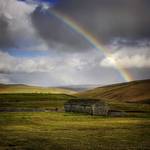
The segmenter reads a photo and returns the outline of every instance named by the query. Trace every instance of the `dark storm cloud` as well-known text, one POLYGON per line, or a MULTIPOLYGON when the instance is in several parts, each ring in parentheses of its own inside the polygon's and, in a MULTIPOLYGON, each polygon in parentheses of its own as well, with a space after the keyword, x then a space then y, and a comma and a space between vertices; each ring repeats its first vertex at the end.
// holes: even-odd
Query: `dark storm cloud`
POLYGON ((9 25, 8 20, 5 16, 1 15, 0 16, 0 48, 7 48, 15 45, 14 44, 14 43, 11 37, 11 34, 9 30, 9 25))
MULTIPOLYGON (((150 7, 150 3, 149 0, 92 0, 61 0, 58 4, 46 11, 58 10, 69 16, 81 24, 84 28, 92 33, 99 39, 103 42, 107 44, 114 38, 117 37, 130 39, 130 41, 140 39, 140 40, 145 39, 150 39, 150 15, 149 11, 150 7)), ((83 39, 79 36, 75 34, 69 29, 59 20, 51 16, 47 16, 47 14, 45 11, 45 15, 38 7, 32 15, 32 21, 35 27, 38 31, 41 36, 45 39, 52 45, 52 41, 55 42, 71 45, 77 47, 81 46, 81 48, 86 47, 83 39)))
POLYGON ((135 68, 137 69, 133 68, 131 69, 129 69, 129 71, 134 79, 136 80, 149 79, 150 79, 150 69, 148 68, 138 68, 140 69, 135 68))
POLYGON ((56 9, 63 12, 70 16, 71 16, 76 20, 82 23, 85 27, 86 28, 93 33, 99 38, 101 38, 105 41, 106 41, 113 37, 136 38, 150 38, 150 28, 149 30, 150 22, 150 15, 149 11, 150 7, 150 2, 147 0, 110 0, 62 0, 60 4, 56 6, 55 10, 56 9))
POLYGON ((62 21, 55 17, 50 11, 42 10, 42 7, 40 6, 36 8, 36 9, 32 15, 32 22, 35 27, 37 30, 40 36, 44 38, 47 42, 50 47, 54 48, 60 45, 60 43, 63 48, 63 45, 66 49, 66 45, 70 47, 69 51, 70 49, 71 51, 71 47, 76 47, 78 50, 78 47, 83 49, 88 47, 90 46, 80 34, 76 32, 67 25, 62 23, 62 21), (41 20, 42 18, 42 22, 41 20))
MULTIPOLYGON (((70 49, 68 50, 74 49, 74 50, 91 48, 90 45, 82 36, 75 32, 61 21, 53 16, 50 12, 54 10, 52 9, 62 12, 81 24, 85 29, 89 31, 94 35, 102 42, 107 44, 111 41, 116 37, 129 39, 127 44, 136 44, 135 40, 150 39, 150 15, 149 11, 150 5, 150 0, 57 0, 54 6, 49 8, 49 10, 42 11, 40 6, 36 8, 34 12, 31 15, 31 19, 34 27, 39 34, 47 43, 51 47, 58 47, 62 49, 70 49)), ((11 33, 9 21, 12 22, 4 15, 0 15, 0 48, 5 48, 14 47, 14 45, 17 45, 18 39, 16 34, 20 33, 20 31, 16 31, 15 33, 11 33)), ((11 3, 6 5, 12 5, 15 3, 19 4, 15 0, 11 3)), ((0 11, 4 12, 1 14, 7 14, 7 12, 5 9, 0 11)), ((21 19, 20 22, 24 22, 21 19)), ((48 2, 53 2, 52 0, 48 2)), ((39 1, 42 3, 43 1, 39 1)))

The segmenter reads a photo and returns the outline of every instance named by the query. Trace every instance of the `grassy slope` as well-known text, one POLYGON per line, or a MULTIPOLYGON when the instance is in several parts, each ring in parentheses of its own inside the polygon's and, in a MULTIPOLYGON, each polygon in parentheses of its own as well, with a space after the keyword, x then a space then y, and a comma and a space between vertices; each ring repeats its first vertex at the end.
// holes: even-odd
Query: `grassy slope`
POLYGON ((76 95, 81 97, 98 98, 103 99, 109 101, 114 101, 131 102, 150 102, 150 80, 145 80, 141 81, 133 81, 133 82, 117 84, 103 87, 101 87, 90 90, 84 92, 78 93, 76 95))
POLYGON ((139 149, 140 150, 149 149, 150 145, 149 141, 150 137, 150 119, 146 117, 140 118, 127 117, 123 118, 114 118, 96 117, 81 115, 76 115, 64 113, 0 113, 0 149, 3 150, 7 149, 8 150, 16 149, 21 150, 135 150, 139 149))
MULTIPOLYGON (((123 103, 113 103, 111 100, 111 104, 115 106, 115 108, 121 109, 146 111, 149 113, 139 113, 129 114, 125 117, 108 117, 92 116, 77 114, 70 113, 38 112, 11 112, 13 113, 5 112, 0 112, 0 150, 10 150, 14 149, 25 150, 38 150, 36 149, 45 150, 97 150, 101 149, 108 150, 135 150, 139 149, 143 150, 149 149, 150 145, 149 141, 150 137, 150 104, 123 103)), ((0 94, 0 108, 57 108, 63 108, 64 102, 73 97, 68 95, 62 94, 37 94, 39 93, 31 94, 23 94, 0 94)), ((145 82, 146 90, 146 94, 149 88, 145 82)), ((136 87, 140 85, 136 83, 136 87)))
POLYGON ((136 113, 135 112, 141 113, 139 112, 145 112, 150 113, 150 80, 144 80, 142 81, 137 81, 126 83, 117 84, 103 87, 96 88, 92 90, 90 90, 83 92, 75 94, 76 96, 86 98, 94 98, 101 99, 105 100, 108 104, 110 108, 110 109, 126 111, 132 112, 136 113))
POLYGON ((60 88, 51 88, 47 87, 49 88, 43 87, 39 87, 33 86, 21 85, 17 84, 19 85, 8 85, 0 84, 0 93, 60 93, 67 94, 71 94, 76 93, 72 90, 60 88))

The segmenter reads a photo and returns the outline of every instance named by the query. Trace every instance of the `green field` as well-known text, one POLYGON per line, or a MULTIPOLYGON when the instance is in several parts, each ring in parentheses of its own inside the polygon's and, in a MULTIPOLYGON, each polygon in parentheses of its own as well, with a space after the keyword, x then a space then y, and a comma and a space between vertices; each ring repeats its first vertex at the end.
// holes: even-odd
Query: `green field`
POLYGON ((15 94, 22 93, 42 93, 46 94, 44 93, 55 94, 74 94, 75 92, 75 91, 68 89, 63 88, 51 87, 44 87, 32 86, 20 84, 0 84, 0 92, 1 94, 8 93, 12 94, 13 93, 17 93, 15 94))
MULTIPOLYGON (((53 109, 57 108, 58 109, 63 110, 64 106, 64 103, 68 101, 70 99, 77 99, 77 97, 69 95, 63 94, 56 94, 32 93, 20 93, 16 94, 14 93, 12 94, 0 94, 0 111, 3 110, 7 109, 7 110, 11 109, 12 110, 23 109, 21 110, 27 109, 25 110, 29 109, 34 111, 39 110, 43 111, 46 109, 53 109)), ((108 106, 113 110, 118 110, 125 111, 129 112, 150 113, 150 104, 136 103, 130 103, 115 101, 108 101, 108 106)), ((86 98, 83 99, 86 100, 86 98)))
POLYGON ((37 150, 98 150, 102 149, 107 150, 148 150, 150 147, 150 119, 148 116, 140 117, 124 117, 120 118, 100 117, 94 117, 86 115, 63 113, 50 113, 47 112, 43 113, 0 113, 0 149, 3 150, 37 150))
POLYGON ((145 150, 149 149, 150 145, 150 104, 120 103, 111 103, 111 107, 115 109, 132 111, 123 117, 106 117, 94 116, 72 113, 66 113, 62 111, 54 112, 50 111, 48 112, 44 112, 45 109, 53 109, 57 108, 63 110, 64 103, 69 100, 76 97, 64 94, 39 94, 35 93, 23 94, 0 94, 0 110, 7 110, 11 109, 15 110, 20 109, 20 112, 14 112, 0 111, 0 150, 67 150, 97 150, 101 149, 108 150, 138 150, 145 150), (36 113, 31 111, 37 109, 43 110, 43 112, 37 111, 36 113))
POLYGON ((35 93, 32 88, 33 93, 26 93, 30 88, 18 90, 20 93, 11 92, 14 87, 15 90, 17 86, 11 86, 9 91, 9 86, 5 89, 1 87, 0 102, 0 150, 150 150, 150 105, 149 101, 150 95, 147 89, 149 86, 150 81, 144 81, 134 82, 98 88, 85 92, 78 93, 74 96, 63 93, 52 94, 48 93, 41 93, 36 90, 35 93), (71 99, 79 99, 77 98, 85 100, 88 98, 92 98, 103 99, 108 105, 111 110, 118 110, 125 113, 122 117, 98 116, 93 116, 76 113, 64 113, 64 103, 71 99), (23 90, 23 93, 20 92, 23 90))
POLYGON ((20 109, 31 109, 35 110, 37 109, 41 109, 41 110, 54 108, 63 109, 64 105, 64 103, 70 99, 74 98, 76 97, 64 94, 54 94, 30 93, 20 93, 16 94, 0 94, 0 110, 11 109, 15 110, 20 109))

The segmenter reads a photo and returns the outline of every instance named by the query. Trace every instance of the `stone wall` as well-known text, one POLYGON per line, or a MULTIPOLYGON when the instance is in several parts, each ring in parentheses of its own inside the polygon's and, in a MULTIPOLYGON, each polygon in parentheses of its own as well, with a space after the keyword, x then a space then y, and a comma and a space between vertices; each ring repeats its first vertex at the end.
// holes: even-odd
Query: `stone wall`
POLYGON ((65 111, 68 112, 73 112, 84 113, 91 114, 92 113, 92 109, 91 106, 81 105, 77 105, 73 104, 75 105, 67 104, 65 106, 65 111))
POLYGON ((108 106, 104 104, 105 105, 96 104, 92 106, 93 111, 92 109, 93 113, 93 115, 107 115, 109 110, 108 106))
POLYGON ((66 112, 71 112, 84 113, 92 115, 107 115, 108 113, 109 108, 108 107, 105 103, 97 103, 99 102, 90 104, 88 102, 86 105, 86 100, 84 104, 82 103, 83 104, 77 103, 66 103, 64 107, 66 112))

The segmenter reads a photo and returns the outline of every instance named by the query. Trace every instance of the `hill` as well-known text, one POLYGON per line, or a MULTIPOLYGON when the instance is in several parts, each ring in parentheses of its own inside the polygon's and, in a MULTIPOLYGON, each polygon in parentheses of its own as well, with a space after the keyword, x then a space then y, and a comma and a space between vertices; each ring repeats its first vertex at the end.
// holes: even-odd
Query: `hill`
POLYGON ((4 84, 0 84, 0 94, 3 93, 50 93, 61 94, 59 93, 64 94, 71 94, 76 93, 72 90, 71 90, 63 88, 47 87, 43 87, 31 86, 20 84, 7 84, 9 85, 4 84))
POLYGON ((99 87, 101 85, 93 84, 86 84, 84 85, 80 84, 82 85, 78 84, 80 85, 75 85, 61 86, 57 88, 63 88, 71 90, 78 92, 79 92, 92 89, 99 87))
POLYGON ((77 93, 76 96, 82 97, 95 98, 101 99, 109 101, 113 101, 128 102, 135 102, 150 103, 150 80, 143 80, 139 81, 135 81, 124 83, 117 84, 101 87, 96 88, 91 90, 89 90, 82 92, 77 93))

